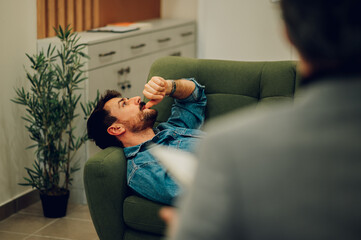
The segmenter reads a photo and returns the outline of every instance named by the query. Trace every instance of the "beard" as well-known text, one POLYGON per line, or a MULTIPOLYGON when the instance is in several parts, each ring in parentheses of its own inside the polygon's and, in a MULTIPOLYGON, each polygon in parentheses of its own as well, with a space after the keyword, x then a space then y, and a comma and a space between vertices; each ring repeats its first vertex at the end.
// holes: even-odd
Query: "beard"
POLYGON ((143 108, 145 104, 146 103, 142 102, 140 104, 140 111, 137 115, 134 120, 124 123, 128 130, 132 132, 140 132, 148 128, 153 128, 155 122, 157 118, 158 113, 157 110, 153 109, 143 109, 143 108))

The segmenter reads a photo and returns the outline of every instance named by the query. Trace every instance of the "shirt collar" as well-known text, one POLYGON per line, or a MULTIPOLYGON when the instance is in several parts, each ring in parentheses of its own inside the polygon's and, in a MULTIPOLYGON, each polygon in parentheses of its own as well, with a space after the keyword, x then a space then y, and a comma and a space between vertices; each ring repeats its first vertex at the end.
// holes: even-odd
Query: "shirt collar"
POLYGON ((160 132, 157 128, 155 130, 154 128, 155 136, 153 138, 138 145, 133 146, 129 147, 125 147, 123 150, 126 158, 134 157, 138 152, 140 152, 143 147, 145 148, 149 145, 150 145, 155 142, 156 137, 157 139, 160 132))

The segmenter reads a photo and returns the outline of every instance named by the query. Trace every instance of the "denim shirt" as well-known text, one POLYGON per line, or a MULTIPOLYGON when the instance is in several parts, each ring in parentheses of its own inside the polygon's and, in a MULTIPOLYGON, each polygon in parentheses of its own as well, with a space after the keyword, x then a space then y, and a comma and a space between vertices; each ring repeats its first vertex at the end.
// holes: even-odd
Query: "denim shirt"
POLYGON ((124 152, 127 159, 127 185, 139 194, 151 200, 166 204, 172 204, 172 200, 181 193, 181 189, 177 184, 168 174, 165 168, 159 164, 157 160, 149 153, 147 146, 154 143, 168 146, 172 148, 182 149, 183 151, 194 152, 199 139, 205 134, 199 129, 204 121, 206 101, 207 103, 204 87, 199 84, 193 78, 187 79, 193 81, 196 85, 195 89, 189 97, 180 100, 176 99, 172 107, 171 114, 167 122, 161 123, 154 130, 156 135, 150 140, 135 146, 124 148, 124 152))

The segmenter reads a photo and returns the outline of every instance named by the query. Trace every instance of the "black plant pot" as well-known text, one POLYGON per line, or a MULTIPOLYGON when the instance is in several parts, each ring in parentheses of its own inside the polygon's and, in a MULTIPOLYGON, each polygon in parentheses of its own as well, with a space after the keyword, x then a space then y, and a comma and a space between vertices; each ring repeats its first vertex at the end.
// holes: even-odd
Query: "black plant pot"
POLYGON ((58 195, 49 195, 42 193, 40 193, 41 202, 42 202, 43 213, 45 217, 52 218, 57 218, 64 217, 66 214, 69 196, 70 194, 69 190, 64 190, 64 194, 58 195))

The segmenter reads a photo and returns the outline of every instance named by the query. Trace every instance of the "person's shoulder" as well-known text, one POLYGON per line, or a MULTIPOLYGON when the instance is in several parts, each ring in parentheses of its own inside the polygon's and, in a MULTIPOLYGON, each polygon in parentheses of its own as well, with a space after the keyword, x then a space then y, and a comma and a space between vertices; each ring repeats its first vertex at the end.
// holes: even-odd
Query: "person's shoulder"
POLYGON ((156 132, 165 131, 163 130, 172 129, 176 127, 172 124, 168 122, 163 122, 159 123, 157 127, 155 129, 156 132))

